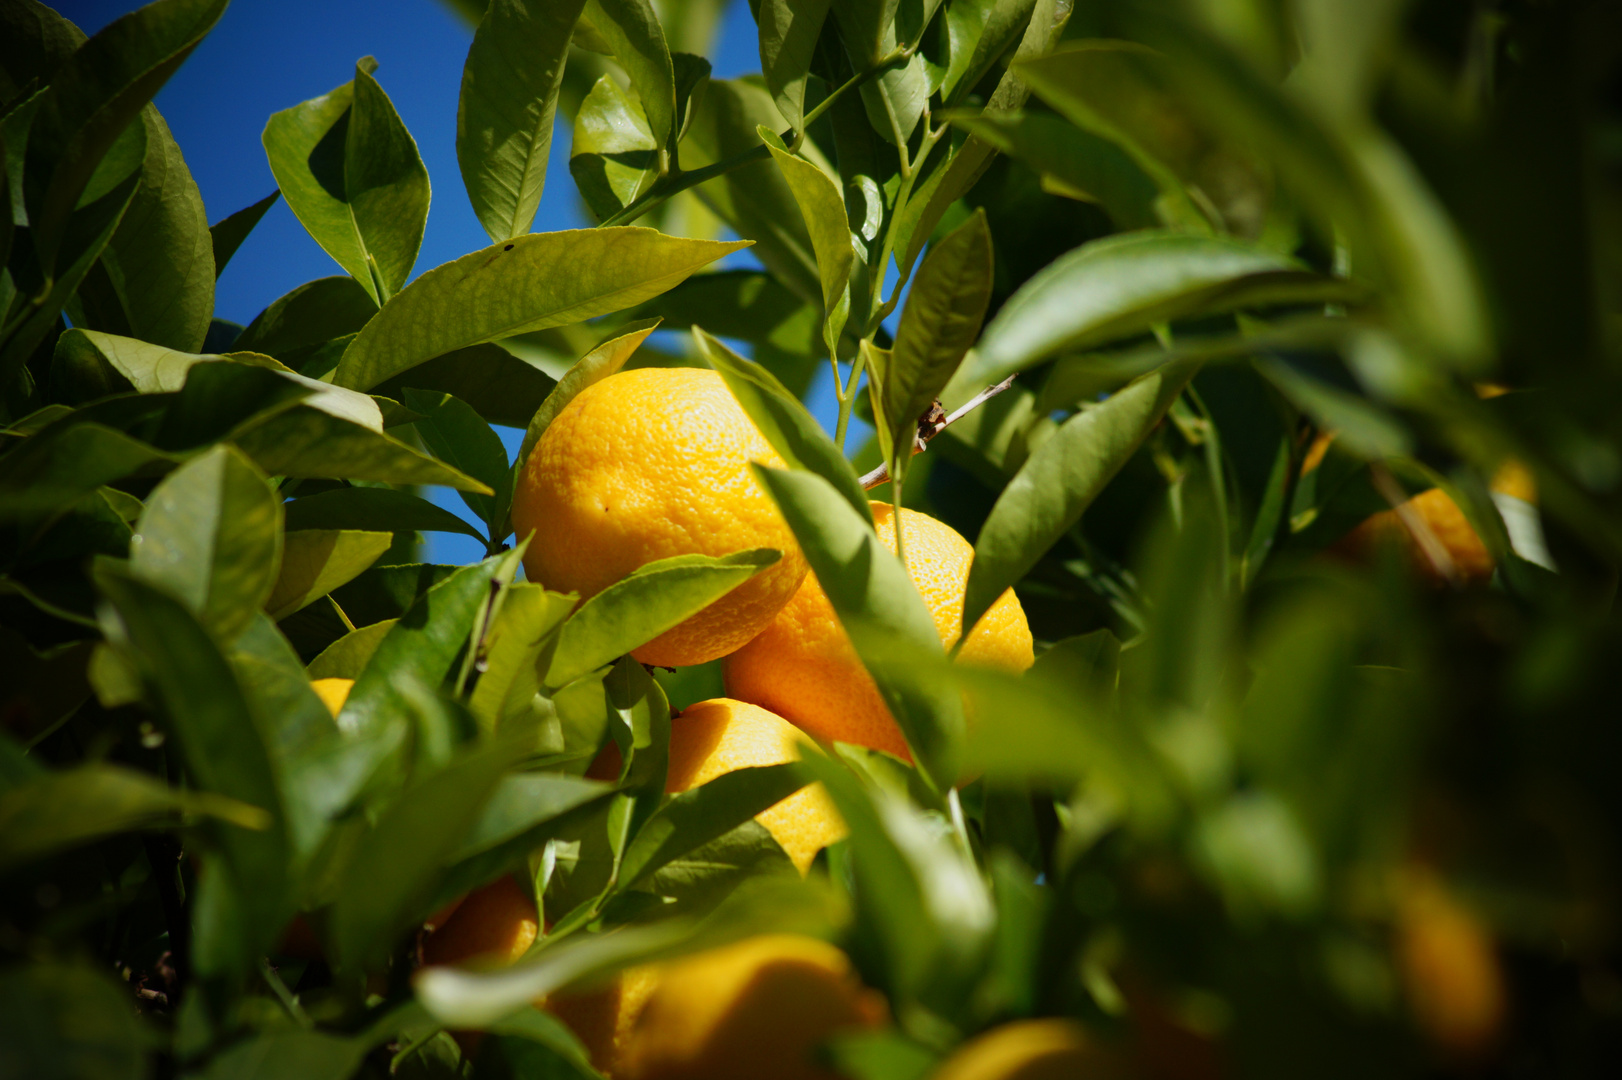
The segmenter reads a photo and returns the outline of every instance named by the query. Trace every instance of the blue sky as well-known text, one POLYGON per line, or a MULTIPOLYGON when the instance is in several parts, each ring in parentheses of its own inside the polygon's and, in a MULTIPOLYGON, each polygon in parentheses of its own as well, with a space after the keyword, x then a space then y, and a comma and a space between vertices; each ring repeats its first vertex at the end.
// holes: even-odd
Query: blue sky
MULTIPOLYGON (((211 223, 269 194, 276 187, 259 140, 268 115, 324 93, 353 77, 355 60, 371 54, 380 62, 376 75, 417 142, 434 190, 416 274, 489 244, 462 187, 455 154, 455 123, 459 85, 472 31, 436 0, 234 0, 212 32, 155 98, 201 190, 211 223)), ((216 317, 245 324, 275 298, 310 279, 342 272, 305 231, 283 202, 278 201, 232 259, 217 285, 216 317)), ((568 127, 560 123, 535 232, 587 226, 567 166, 568 127)), ((746 0, 734 0, 724 16, 711 58, 717 78, 759 71, 756 31, 746 0)), ((64 0, 56 8, 90 34, 141 4, 130 0, 64 0)), ((435 562, 469 562, 483 553, 471 538, 429 533, 426 557, 435 562)), ((832 424, 833 396, 826 372, 810 403, 823 424, 832 424)), ((434 500, 465 517, 466 509, 452 492, 434 491, 434 500)), ((513 454, 519 433, 503 431, 513 454)))

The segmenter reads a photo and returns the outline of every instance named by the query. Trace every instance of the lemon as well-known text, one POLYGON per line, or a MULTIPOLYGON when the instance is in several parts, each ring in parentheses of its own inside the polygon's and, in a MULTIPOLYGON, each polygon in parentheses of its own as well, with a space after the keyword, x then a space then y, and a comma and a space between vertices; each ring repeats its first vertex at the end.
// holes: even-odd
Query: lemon
POLYGON ((759 633, 795 592, 807 569, 792 533, 749 470, 751 461, 778 468, 784 465, 712 370, 654 367, 619 373, 590 386, 573 399, 548 426, 525 464, 513 500, 513 521, 518 538, 531 537, 524 559, 527 577, 550 588, 590 597, 651 561, 687 554, 722 556, 755 547, 782 551, 782 559, 693 616, 632 652, 643 663, 672 667, 706 662, 731 652, 759 633))
POLYGON ((1503 1025, 1507 1011, 1507 994, 1504 977, 1491 933, 1471 911, 1460 904, 1433 873, 1421 871, 1412 875, 1401 895, 1397 913, 1396 955, 1406 996, 1418 1027, 1440 1048, 1456 1057, 1476 1057, 1490 1048, 1503 1025))
POLYGON ((933 1080, 1104 1080, 1127 1074, 1116 1055, 1095 1045, 1076 1022, 1058 1019, 1012 1021, 992 1029, 967 1042, 929 1077, 933 1080))
POLYGON ((354 685, 354 680, 343 678, 325 678, 312 681, 311 687, 336 719, 354 685))
MULTIPOLYGON (((815 576, 809 574, 795 595, 763 632, 724 661, 723 670, 728 695, 769 709, 820 739, 863 745, 911 758, 903 736, 856 654, 815 576)), ((952 528, 926 515, 902 509, 908 570, 931 613, 943 645, 949 647, 957 641, 973 548, 952 528)), ((1015 672, 1026 670, 1034 661, 1033 640, 1023 611, 1012 589, 1004 592, 974 627, 958 656, 960 662, 1015 672)), ((894 516, 889 504, 871 503, 878 539, 894 551, 894 516)))

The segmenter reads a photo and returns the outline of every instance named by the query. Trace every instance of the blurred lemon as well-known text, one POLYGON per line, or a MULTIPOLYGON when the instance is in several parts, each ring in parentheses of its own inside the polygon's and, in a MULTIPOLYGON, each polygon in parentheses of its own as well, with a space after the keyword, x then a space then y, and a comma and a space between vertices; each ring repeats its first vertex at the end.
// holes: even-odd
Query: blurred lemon
POLYGON ((1442 1050, 1457 1057, 1475 1058, 1492 1047, 1509 1011, 1505 981, 1491 932, 1473 913, 1458 902, 1434 873, 1420 870, 1411 875, 1402 888, 1397 913, 1396 955, 1406 996, 1418 1027, 1442 1050))
POLYGON ((311 681, 311 687, 336 719, 354 685, 355 680, 344 678, 324 678, 311 681))
MULTIPOLYGON (((794 596, 763 632, 724 661, 725 685, 730 696, 768 708, 820 739, 858 744, 911 758, 903 736, 854 650, 815 575, 808 575, 794 596)), ((973 549, 954 529, 926 515, 902 509, 908 571, 927 604, 943 644, 949 648, 957 640, 973 549)), ((1033 638, 1019 601, 1011 589, 1004 592, 971 631, 958 658, 963 663, 1020 672, 1034 663, 1033 638)), ((893 511, 889 504, 871 503, 878 537, 891 551, 895 549, 893 511)))
POLYGON ((796 591, 807 567, 790 530, 748 469, 752 461, 779 468, 783 465, 714 371, 682 368, 650 368, 618 373, 585 389, 558 414, 533 449, 519 480, 512 507, 517 537, 533 536, 524 558, 527 577, 551 588, 590 597, 648 562, 684 554, 725 555, 762 546, 782 551, 783 558, 700 612, 634 651, 635 658, 650 665, 678 666, 702 663, 731 652, 759 633, 796 591))
POLYGON ((1127 1075, 1116 1055, 1094 1044, 1078 1024, 1064 1019, 1041 1019, 1010 1022, 989 1030, 960 1047, 931 1075, 929 1080, 1107 1080, 1127 1075))
POLYGON ((536 939, 539 929, 537 909, 533 900, 509 874, 467 894, 445 921, 423 940, 422 957, 424 965, 445 965, 477 962, 493 964, 509 964, 522 957, 536 939))

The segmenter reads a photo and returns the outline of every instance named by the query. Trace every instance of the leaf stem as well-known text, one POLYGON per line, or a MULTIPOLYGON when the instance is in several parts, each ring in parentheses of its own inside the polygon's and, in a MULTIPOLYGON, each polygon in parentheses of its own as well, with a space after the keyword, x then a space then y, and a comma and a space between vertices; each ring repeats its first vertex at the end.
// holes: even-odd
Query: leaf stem
MULTIPOLYGON (((914 455, 921 453, 930 441, 947 427, 1011 386, 1016 376, 1011 375, 1003 381, 982 391, 949 415, 929 432, 920 432, 914 446, 914 455)), ((889 481, 891 477, 887 462, 880 465, 860 478, 861 487, 869 490, 889 481)))

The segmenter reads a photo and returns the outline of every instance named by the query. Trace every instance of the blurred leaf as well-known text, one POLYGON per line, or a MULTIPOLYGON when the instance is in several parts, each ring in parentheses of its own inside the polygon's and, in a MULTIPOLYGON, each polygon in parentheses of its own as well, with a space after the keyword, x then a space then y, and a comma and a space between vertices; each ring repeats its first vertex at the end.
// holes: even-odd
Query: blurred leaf
POLYGON ((201 348, 213 313, 215 272, 211 241, 201 195, 162 116, 150 104, 139 113, 146 132, 146 148, 140 184, 95 268, 81 286, 73 306, 75 325, 113 330, 172 348, 190 351, 201 348))
POLYGON ((535 234, 473 253, 423 274, 369 322, 342 357, 335 382, 364 390, 434 356, 481 342, 583 320, 634 305, 670 288, 704 265, 746 244, 672 238, 648 229, 627 227, 535 234))
POLYGON ((358 332, 377 312, 377 306, 365 289, 353 277, 333 276, 307 282, 274 301, 251 322, 234 343, 235 348, 274 356, 293 367, 301 367, 310 350, 333 339, 358 332))
POLYGON ((755 465, 754 471, 794 532, 811 567, 923 771, 940 792, 950 789, 958 778, 957 760, 963 729, 962 703, 917 659, 941 654, 941 641, 932 617, 900 561, 880 543, 874 531, 824 479, 809 472, 768 469, 755 465))
POLYGON ((516 583, 508 589, 486 638, 483 666, 468 705, 485 730, 498 730, 510 719, 531 714, 535 707, 535 696, 541 692, 539 665, 544 649, 556 643, 555 629, 574 611, 576 596, 549 592, 539 584, 516 583))
POLYGON ((1266 912, 1301 918, 1311 912, 1320 899, 1319 869, 1314 848, 1287 807, 1265 792, 1241 793, 1203 817, 1195 837, 1197 859, 1220 889, 1232 915, 1244 921, 1266 912))
POLYGON ((499 242, 529 232, 543 192, 555 111, 573 29, 583 5, 581 0, 532 6, 519 0, 493 0, 477 27, 463 72, 457 122, 457 155, 462 177, 475 213, 493 241, 499 242))
POLYGON ((1131 383, 1105 401, 1075 414, 1037 448, 1002 492, 980 532, 965 592, 962 622, 966 634, 1005 590, 1019 581, 1082 514, 1137 449, 1196 372, 1197 364, 1185 362, 1171 365, 1131 383))
POLYGON ((476 821, 504 773, 517 760, 517 748, 512 742, 495 742, 472 749, 441 770, 411 784, 381 815, 341 877, 330 923, 338 965, 351 970, 381 964, 393 946, 393 940, 431 898, 436 873, 476 821))
POLYGON ((227 826, 215 830, 215 840, 224 851, 245 912, 242 952, 250 957, 265 949, 283 922, 287 900, 288 837, 274 771, 266 741, 226 659, 206 630, 181 603, 106 560, 94 566, 95 585, 110 604, 107 637, 135 661, 193 782, 203 790, 224 794, 270 812, 273 820, 267 830, 249 831, 227 826))
POLYGON ((624 852, 620 868, 620 889, 633 889, 675 859, 717 839, 804 787, 808 781, 799 764, 785 764, 742 768, 727 772, 700 786, 673 796, 644 823, 624 852))
POLYGON ((357 628, 331 644, 312 660, 308 666, 308 676, 311 681, 326 678, 358 678, 382 639, 395 624, 396 620, 389 619, 357 628))
POLYGON ((692 334, 700 352, 722 376, 730 391, 773 449, 792 467, 812 472, 829 482, 839 495, 870 525, 872 520, 869 500, 849 462, 799 400, 792 395, 765 369, 740 357, 713 337, 696 326, 692 334))
POLYGON ((63 276, 59 264, 75 210, 106 193, 97 189, 98 167, 125 130, 224 12, 225 0, 172 0, 165 4, 145 7, 117 19, 80 46, 53 74, 29 130, 24 188, 34 251, 46 278, 63 276))
POLYGON ((342 487, 290 500, 283 504, 286 531, 346 529, 396 533, 400 532, 431 531, 460 533, 483 541, 483 535, 465 519, 407 491, 373 487, 342 487))
POLYGON ((1368 400, 1304 374, 1283 361, 1271 358, 1254 360, 1256 368, 1289 399, 1316 420, 1321 430, 1336 432, 1335 438, 1344 448, 1366 460, 1408 456, 1412 451, 1412 441, 1407 431, 1398 420, 1368 400))
POLYGON ((836 357, 850 305, 850 277, 855 254, 846 220, 846 208, 838 185, 831 176, 816 165, 787 151, 780 139, 766 126, 758 126, 757 135, 770 152, 795 199, 811 240, 817 263, 825 321, 824 338, 830 357, 836 357))
POLYGON ((231 432, 230 440, 268 473, 291 477, 327 477, 401 484, 442 484, 459 490, 476 491, 487 490, 481 482, 420 453, 385 434, 308 405, 300 406, 251 420, 231 432))
POLYGON ((829 0, 761 0, 755 13, 759 29, 759 53, 764 80, 782 116, 796 133, 804 128, 806 82, 819 37, 828 11, 829 0))
POLYGON ((415 429, 429 450, 439 459, 484 483, 495 494, 460 493, 465 504, 487 524, 491 541, 497 540, 508 514, 509 487, 506 482, 509 470, 506 451, 499 437, 471 407, 449 394, 434 394, 408 388, 403 403, 424 418, 415 423, 415 429))
POLYGON ((1162 222, 1155 209, 1159 191, 1151 177, 1115 144, 1045 113, 1028 112, 1009 115, 952 116, 952 122, 1000 151, 1027 164, 1041 176, 1044 189, 1064 196, 1098 202, 1121 230, 1149 228, 1162 222))
POLYGON ((393 533, 349 530, 288 530, 285 535, 280 572, 264 606, 272 619, 281 620, 353 579, 377 560, 393 543, 393 533))
POLYGON ((759 572, 779 562, 782 553, 763 548, 723 556, 683 555, 650 562, 587 600, 561 628, 559 640, 543 682, 550 687, 560 687, 642 645, 706 607, 759 572))
POLYGON ((211 792, 189 792, 171 787, 150 776, 117 765, 94 763, 63 771, 47 772, 0 794, 0 866, 8 868, 115 833, 176 823, 181 814, 206 814, 245 828, 266 828, 271 820, 263 810, 211 792))
POLYGON ((882 371, 869 374, 879 387, 885 416, 890 426, 892 475, 901 475, 911 457, 920 419, 945 387, 979 333, 993 288, 993 242, 983 209, 975 212, 968 221, 933 245, 913 279, 892 352, 882 371))
POLYGON ((512 468, 514 485, 531 451, 553 419, 580 393, 588 387, 618 372, 658 324, 658 320, 644 320, 621 328, 619 333, 598 345, 573 364, 542 403, 529 422, 512 468))
POLYGON ((215 275, 217 279, 236 252, 280 196, 278 188, 269 195, 230 215, 209 227, 215 275))
POLYGON ((663 28, 649 0, 587 0, 584 14, 597 33, 612 49, 615 58, 626 72, 647 117, 649 125, 658 146, 667 151, 674 152, 677 130, 675 75, 663 28))
POLYGON ((0 1041, 0 1075, 41 1080, 143 1080, 150 1075, 149 1034, 128 1001, 128 990, 107 974, 92 967, 35 961, 5 968, 0 974, 0 1015, 4 1016, 5 1039, 0 1041))
POLYGON ((1348 292, 1342 283, 1300 270, 1292 260, 1235 240, 1143 231, 1096 240, 1064 255, 1026 282, 1001 308, 984 333, 971 364, 975 381, 990 385, 1061 350, 1076 349, 1147 332, 1153 325, 1184 317, 1283 303, 1331 302, 1348 292))
POLYGON ((204 1071, 185 1074, 189 1080, 342 1080, 353 1075, 369 1049, 364 1040, 321 1032, 292 1030, 261 1033, 239 1042, 213 1058, 204 1071))
POLYGON ((885 1030, 835 1033, 824 1045, 827 1053, 840 1075, 855 1080, 924 1080, 941 1060, 937 1054, 897 1031, 885 1030))
POLYGON ((222 642, 235 637, 271 595, 281 557, 280 506, 264 475, 230 447, 217 447, 173 471, 150 494, 132 537, 130 569, 135 575, 183 601, 222 642))
POLYGON ((428 209, 429 182, 415 143, 388 98, 372 76, 377 62, 368 56, 357 63, 354 79, 324 95, 270 116, 262 138, 273 174, 290 207, 310 234, 381 306, 405 285, 420 247, 428 209))
POLYGON ((576 113, 569 167, 581 195, 597 221, 605 220, 649 190, 658 177, 658 144, 638 103, 610 74, 600 76, 576 113))

